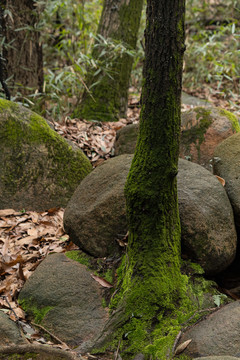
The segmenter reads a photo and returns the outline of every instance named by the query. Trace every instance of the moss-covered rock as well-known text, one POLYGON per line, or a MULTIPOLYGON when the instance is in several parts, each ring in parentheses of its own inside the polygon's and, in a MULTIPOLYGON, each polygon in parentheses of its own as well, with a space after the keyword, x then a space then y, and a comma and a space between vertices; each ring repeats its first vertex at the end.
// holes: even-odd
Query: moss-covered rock
MULTIPOLYGON (((220 356, 225 356, 227 360, 229 356, 236 356, 240 353, 239 334, 239 327, 240 301, 236 301, 221 308, 198 323, 186 331, 181 338, 180 344, 189 339, 193 339, 184 352, 187 355, 191 358, 195 358, 208 359, 207 356, 211 356, 213 354, 220 356)), ((221 358, 218 360, 225 359, 225 358, 221 358)), ((215 358, 209 358, 215 360, 215 358)))
MULTIPOLYGON (((180 157, 188 159, 205 167, 209 170, 211 170, 210 160, 212 159, 215 147, 229 136, 240 131, 240 127, 237 117, 232 113, 223 109, 200 106, 202 107, 197 107, 181 114, 181 132, 180 153, 180 157)), ((139 129, 139 124, 132 124, 127 126, 126 126, 117 131, 116 140, 114 145, 115 155, 127 154, 134 153, 139 129)))
POLYGON ((104 288, 93 279, 90 272, 84 265, 70 259, 63 254, 52 254, 47 257, 38 267, 24 285, 19 295, 19 303, 26 312, 31 320, 40 324, 64 342, 73 347, 79 346, 83 344, 91 344, 94 338, 102 329, 108 317, 107 310, 102 306, 105 293, 104 288))
POLYGON ((92 169, 90 162, 80 149, 77 149, 66 141, 52 129, 42 117, 19 105, 6 100, 0 99, 0 197, 0 208, 7 208, 37 210, 45 210, 52 207, 61 206, 65 206, 75 189, 81 181, 92 169))
POLYGON ((211 169, 210 159, 212 159, 215 147, 224 140, 233 134, 239 132, 240 128, 238 120, 236 116, 228 111, 222 109, 210 107, 198 107, 187 112, 182 113, 181 122, 181 132, 180 153, 180 157, 185 158, 204 166, 208 169, 211 169))

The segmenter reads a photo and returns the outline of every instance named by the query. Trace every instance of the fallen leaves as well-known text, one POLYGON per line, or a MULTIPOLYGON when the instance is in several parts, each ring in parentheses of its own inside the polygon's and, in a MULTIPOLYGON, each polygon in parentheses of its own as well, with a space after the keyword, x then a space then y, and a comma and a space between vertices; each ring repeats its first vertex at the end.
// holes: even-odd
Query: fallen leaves
POLYGON ((17 302, 17 296, 23 285, 46 255, 53 252, 64 252, 66 248, 71 249, 76 248, 76 246, 68 242, 69 237, 64 233, 63 226, 63 209, 55 208, 45 212, 39 213, 31 211, 25 212, 18 212, 12 209, 8 209, 0 210, 0 252, 1 256, 0 261, 0 309, 8 313, 13 320, 25 319, 24 311, 20 308, 17 302))
POLYGON ((215 175, 215 176, 222 185, 224 188, 225 184, 225 180, 221 177, 217 175, 215 175))
POLYGON ((102 286, 108 288, 112 288, 113 286, 113 285, 104 279, 100 277, 93 274, 91 274, 91 277, 96 281, 102 286))
POLYGON ((192 339, 190 339, 186 341, 181 344, 177 347, 175 352, 174 355, 175 356, 183 352, 188 346, 192 341, 192 339))
POLYGON ((139 121, 139 116, 140 110, 137 106, 133 106, 133 108, 129 108, 127 114, 127 119, 121 119, 116 122, 89 121, 77 119, 72 119, 66 118, 64 124, 60 124, 56 122, 53 123, 55 129, 60 135, 69 140, 70 140, 83 150, 95 168, 105 160, 114 155, 114 150, 113 148, 116 136, 116 132, 123 127, 129 124, 135 123, 139 121))

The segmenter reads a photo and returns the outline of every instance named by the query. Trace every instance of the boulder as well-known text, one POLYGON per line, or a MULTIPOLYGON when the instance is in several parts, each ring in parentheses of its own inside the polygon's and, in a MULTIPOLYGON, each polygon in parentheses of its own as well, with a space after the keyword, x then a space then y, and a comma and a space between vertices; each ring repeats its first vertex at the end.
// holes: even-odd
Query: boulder
POLYGON ((121 128, 121 129, 117 131, 114 146, 114 152, 115 156, 117 156, 123 154, 133 154, 135 150, 137 139, 139 127, 139 124, 131 124, 121 128))
POLYGON ((184 104, 194 106, 198 106, 211 107, 211 103, 207 100, 205 99, 201 99, 197 97, 190 95, 184 92, 182 92, 181 101, 182 99, 182 104, 184 104))
POLYGON ((76 188, 84 177, 91 171, 92 167, 89 161, 82 151, 71 145, 53 130, 42 117, 19 105, 6 100, 0 99, 0 209, 13 208, 17 210, 21 209, 42 211, 54 207, 62 206, 64 207, 76 188))
MULTIPOLYGON (((236 301, 223 307, 208 316, 203 320, 188 330, 184 334, 181 339, 180 344, 191 338, 191 342, 183 353, 193 358, 200 358, 201 360, 205 357, 211 356, 213 355, 222 357, 225 360, 223 356, 232 356, 238 357, 240 352, 240 344, 239 340, 240 324, 239 320, 240 314, 240 301, 236 301)), ((212 358, 215 360, 215 357, 212 358)))
MULTIPOLYGON (((236 116, 225 110, 209 107, 198 107, 181 114, 181 130, 180 153, 180 157, 188 159, 205 167, 209 170, 212 170, 212 165, 210 161, 212 159, 215 147, 224 140, 233 134, 240 131, 240 127, 236 116)), ((134 153, 135 149, 139 126, 138 124, 132 124, 118 130, 114 146, 115 151, 115 155, 120 155, 126 153, 134 153)))
POLYGON ((60 350, 48 345, 25 344, 27 345, 18 345, 4 346, 0 346, 0 360, 11 360, 15 359, 20 360, 30 360, 34 359, 43 360, 80 360, 80 357, 73 353, 69 351, 60 350))
POLYGON ((27 341, 22 337, 20 329, 15 322, 10 319, 7 314, 6 314, 2 311, 0 311, 0 335, 1 333, 0 340, 0 347, 3 346, 12 346, 13 344, 18 345, 22 345, 27 343, 27 341))
MULTIPOLYGON (((208 274, 214 274, 223 270, 232 262, 235 256, 237 239, 232 209, 225 190, 215 176, 199 165, 180 159, 179 163, 178 186, 179 207, 182 229, 182 246, 184 255, 200 264, 208 274)), ((85 251, 96 257, 102 257, 112 255, 119 250, 117 238, 121 239, 127 232, 127 225, 124 192, 124 187, 133 156, 125 154, 109 160, 94 170, 82 181, 69 202, 64 215, 64 226, 72 241, 85 251)))
POLYGON ((74 193, 66 208, 64 215, 64 226, 65 230, 70 236, 71 240, 83 250, 96 257, 104 257, 119 252, 119 246, 117 240, 123 238, 127 231, 127 226, 124 191, 124 187, 131 163, 132 159, 132 155, 124 155, 107 160, 84 179, 74 193))
POLYGON ((102 287, 92 278, 90 273, 85 266, 68 258, 63 254, 52 254, 47 257, 37 268, 25 284, 19 295, 19 302, 29 316, 42 325, 63 341, 72 347, 80 346, 83 343, 89 343, 102 329, 108 317, 107 311, 103 306, 102 287))
POLYGON ((178 195, 182 237, 182 253, 192 260, 200 264, 207 274, 214 274, 220 272, 229 266, 235 258, 237 242, 237 236, 234 223, 234 218, 232 208, 226 193, 223 187, 216 177, 212 175, 209 171, 198 165, 182 159, 179 159, 178 187, 178 195))
POLYGON ((215 147, 224 140, 233 134, 240 131, 238 120, 235 115, 225 110, 216 108, 197 107, 189 111, 182 113, 181 120, 181 130, 180 153, 180 157, 189 159, 193 162, 197 163, 211 170, 212 168, 210 161, 212 159, 215 147))
POLYGON ((230 137, 217 146, 214 152, 213 167, 214 174, 215 174, 225 179, 226 183, 226 191, 232 205, 235 217, 236 225, 240 228, 240 169, 239 165, 240 161, 240 132, 230 137))

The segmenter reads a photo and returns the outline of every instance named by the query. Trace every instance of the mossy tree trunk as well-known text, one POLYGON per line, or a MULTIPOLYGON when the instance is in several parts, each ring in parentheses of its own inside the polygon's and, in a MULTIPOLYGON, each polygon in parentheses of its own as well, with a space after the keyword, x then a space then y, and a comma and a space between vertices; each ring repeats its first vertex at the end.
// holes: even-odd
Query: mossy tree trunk
POLYGON ((177 179, 180 127, 180 102, 182 78, 182 65, 184 49, 184 24, 185 0, 147 0, 147 19, 145 35, 146 43, 146 56, 143 74, 144 81, 143 86, 140 128, 135 154, 128 177, 125 189, 129 227, 129 240, 127 254, 118 272, 121 286, 119 293, 112 302, 112 306, 118 310, 112 318, 118 324, 119 318, 116 314, 124 308, 123 319, 124 323, 119 331, 122 346, 132 358, 134 354, 141 352, 162 360, 167 358, 180 327, 185 308, 189 303, 184 297, 186 290, 186 278, 180 272, 180 228, 177 193, 177 179))
POLYGON ((43 82, 43 72, 42 51, 42 47, 39 40, 40 34, 36 27, 39 19, 34 0, 3 0, 1 5, 3 10, 5 10, 5 15, 3 19, 3 33, 0 35, 5 37, 5 40, 3 48, 3 56, 6 60, 7 77, 9 78, 8 85, 12 94, 19 92, 24 95, 29 93, 33 93, 37 90, 41 90, 43 82))
MULTIPOLYGON (((118 56, 112 60, 108 60, 108 55, 106 52, 106 64, 109 62, 107 73, 103 71, 95 77, 89 72, 86 82, 91 91, 91 96, 87 90, 83 95, 80 106, 76 110, 74 115, 90 120, 95 119, 105 121, 113 121, 126 115, 128 96, 128 89, 133 60, 132 56, 125 52, 122 56, 118 56)), ((106 39, 110 39, 118 43, 122 43, 128 50, 132 50, 136 48, 137 37, 139 28, 143 4, 143 0, 105 0, 104 3, 98 30, 98 34, 106 39)), ((102 50, 94 48, 92 58, 97 58, 102 50)))

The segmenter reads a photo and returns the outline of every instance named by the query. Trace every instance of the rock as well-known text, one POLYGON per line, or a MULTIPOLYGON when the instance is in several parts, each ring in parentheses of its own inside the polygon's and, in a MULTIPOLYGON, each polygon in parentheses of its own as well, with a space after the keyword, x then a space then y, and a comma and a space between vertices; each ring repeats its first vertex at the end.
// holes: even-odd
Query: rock
MULTIPOLYGON (((179 163, 178 186, 179 207, 182 229, 182 246, 184 255, 199 263, 208 274, 214 274, 223 270, 232 262, 235 256, 237 239, 232 209, 225 191, 219 181, 208 171, 199 165, 180 159, 179 163)), ((66 209, 64 216, 64 226, 72 241, 85 251, 96 257, 108 256, 118 251, 118 244, 116 240, 120 235, 124 236, 127 231, 127 225, 124 192, 124 187, 131 163, 132 155, 122 155, 115 158, 108 160, 102 165, 98 167, 83 180, 72 197, 66 209)))
POLYGON ((108 316, 106 309, 103 308, 102 301, 102 287, 91 277, 90 273, 85 266, 68 258, 63 254, 53 254, 48 256, 37 268, 25 284, 19 295, 19 301, 22 306, 29 316, 38 322, 71 347, 79 346, 85 342, 89 343, 102 329, 108 316))
POLYGON ((180 153, 180 157, 189 159, 194 162, 199 164, 211 170, 210 160, 212 159, 215 147, 224 140, 233 134, 240 131, 240 127, 236 116, 225 110, 214 108, 197 107, 192 110, 182 113, 181 120, 181 130, 180 153))
POLYGON ((214 274, 223 270, 229 266, 234 259, 236 253, 237 239, 232 209, 226 193, 223 187, 215 176, 201 166, 182 159, 179 160, 178 189, 179 210, 180 214, 182 233, 182 253, 201 265, 207 274, 214 274))
POLYGON ((0 340, 0 346, 7 346, 7 345, 11 346, 14 344, 25 344, 28 342, 22 337, 20 329, 15 322, 10 319, 7 314, 6 314, 2 311, 0 311, 0 335, 1 333, 0 340))
POLYGON ((214 152, 213 167, 214 174, 215 174, 225 179, 226 183, 226 191, 232 205, 235 217, 236 225, 240 228, 240 170, 239 166, 240 158, 240 132, 230 137, 217 146, 214 152))
POLYGON ((224 356, 207 356, 209 357, 193 358, 196 360, 238 360, 239 358, 240 357, 224 356))
POLYGON ((29 360, 37 358, 37 359, 42 360, 74 360, 81 359, 76 355, 66 351, 54 348, 48 345, 42 345, 28 344, 24 345, 6 346, 0 347, 0 359, 3 360, 9 359, 14 360, 12 359, 24 360, 28 359, 29 360))
POLYGON ((139 127, 139 124, 131 124, 124 127, 117 131, 116 135, 116 139, 114 145, 114 152, 115 156, 117 156, 123 154, 133 154, 135 150, 137 139, 139 127))
POLYGON ((69 145, 64 139, 49 127, 47 123, 42 117, 19 105, 6 100, 0 99, 0 206, 1 209, 8 208, 43 211, 52 207, 65 206, 67 202, 80 182, 92 169, 90 162, 81 150, 69 145))
POLYGON ((119 246, 117 240, 123 238, 127 231, 127 226, 124 191, 124 187, 131 163, 132 159, 132 155, 125 154, 108 160, 99 166, 86 177, 79 186, 74 193, 68 204, 64 214, 64 227, 66 231, 70 236, 72 241, 85 251, 90 254, 96 257, 102 257, 119 252, 119 246))
MULTIPOLYGON (((181 118, 181 132, 180 153, 180 157, 188 159, 205 167, 210 170, 213 170, 210 161, 212 159, 215 147, 225 139, 235 133, 240 131, 240 127, 237 118, 231 113, 225 110, 214 108, 199 107, 182 113, 181 118)), ((132 124, 124 127, 117 131, 114 147, 115 151, 115 155, 120 155, 126 153, 134 153, 135 149, 139 126, 138 124, 132 124)))
POLYGON ((203 360, 205 355, 205 357, 210 356, 210 359, 216 359, 213 357, 211 358, 212 354, 222 357, 225 360, 223 356, 236 356, 240 351, 240 344, 239 340, 240 324, 239 320, 240 314, 240 301, 236 301, 227 305, 215 312, 188 330, 181 338, 181 343, 189 339, 193 339, 184 352, 184 354, 194 358, 200 357, 203 360))
POLYGON ((181 97, 183 105, 184 104, 195 106, 200 106, 211 107, 211 103, 206 100, 198 98, 194 96, 192 96, 184 92, 182 92, 182 97, 181 97))

